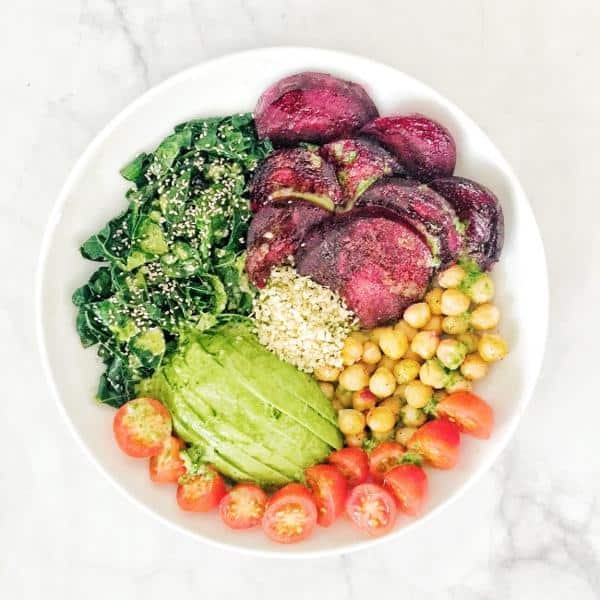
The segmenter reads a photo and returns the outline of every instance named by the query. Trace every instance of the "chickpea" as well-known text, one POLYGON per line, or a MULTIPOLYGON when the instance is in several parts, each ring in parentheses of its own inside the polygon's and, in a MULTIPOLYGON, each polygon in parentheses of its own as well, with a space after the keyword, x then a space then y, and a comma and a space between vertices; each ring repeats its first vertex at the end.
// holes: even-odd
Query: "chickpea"
POLYGON ((337 381, 340 374, 340 369, 335 368, 327 365, 322 365, 315 368, 314 372, 314 376, 320 381, 327 382, 333 382, 337 381))
POLYGON ((379 348, 378 344, 372 341, 368 341, 364 343, 363 348, 362 361, 368 364, 377 364, 381 359, 381 352, 379 348))
POLYGON ((414 433, 418 430, 416 427, 401 427, 396 431, 395 440, 403 446, 407 446, 408 442, 414 433))
POLYGON ((396 379, 390 370, 384 367, 379 367, 371 377, 369 381, 369 388, 372 393, 379 398, 385 398, 392 395, 396 387, 396 379))
POLYGON ((467 332, 469 328, 469 317, 468 313, 464 313, 456 316, 447 316, 443 318, 442 323, 442 330, 446 333, 451 335, 455 335, 462 334, 467 332))
POLYGON ((449 338, 441 341, 436 351, 437 357, 443 365, 449 369, 456 369, 461 365, 467 354, 467 348, 464 344, 453 338, 449 338))
POLYGON ((352 409, 343 409, 338 412, 338 424, 341 431, 344 435, 354 435, 358 434, 364 430, 366 422, 365 416, 362 412, 352 409))
POLYGON ((460 367, 461 374, 468 380, 477 380, 483 378, 487 374, 488 368, 488 364, 477 354, 468 354, 460 367))
POLYGON ((393 373, 398 384, 404 384, 416 378, 419 373, 420 366, 418 362, 412 359, 405 358, 401 360, 394 366, 393 373))
POLYGON ((411 341, 417 333, 417 330, 409 325, 406 321, 400 320, 394 327, 394 331, 399 331, 405 334, 408 340, 411 341))
POLYGON ((382 432, 372 432, 372 437, 377 440, 380 441, 384 441, 388 440, 392 438, 394 434, 394 430, 392 427, 392 429, 382 432))
POLYGON ((471 314, 471 323, 475 329, 482 330, 487 330, 495 328, 498 324, 500 319, 500 310, 494 305, 487 302, 476 307, 471 314))
POLYGON ((386 356, 383 356, 383 357, 377 366, 386 368, 392 372, 394 368, 398 361, 386 356))
POLYGON ((454 289, 448 289, 443 292, 441 299, 441 306, 442 314, 450 316, 457 316, 467 311, 470 304, 469 298, 461 291, 454 289))
POLYGON ((383 400, 379 405, 381 407, 385 407, 389 409, 394 415, 397 420, 400 413, 400 410, 403 404, 400 398, 396 396, 392 396, 383 400))
POLYGON ((494 362, 503 359, 508 353, 508 347, 506 343, 499 335, 493 334, 484 334, 481 338, 478 345, 478 351, 481 357, 487 362, 494 362))
POLYGON ((379 346, 384 354, 389 357, 396 360, 401 358, 408 348, 408 337, 402 332, 396 331, 392 329, 387 329, 381 332, 379 339, 379 346))
POLYGON ((461 266, 457 265, 453 265, 438 274, 438 281, 439 285, 443 288, 457 288, 462 282, 466 275, 465 271, 461 266))
POLYGON ((343 408, 348 408, 352 407, 352 392, 346 389, 341 386, 338 386, 335 392, 335 399, 341 404, 343 408))
POLYGON ((419 355, 422 359, 429 359, 434 356, 439 342, 439 336, 437 332, 431 331, 420 331, 413 339, 411 343, 411 350, 419 355))
POLYGON ((443 292, 443 288, 436 287, 429 291, 425 296, 425 300, 429 306, 432 315, 441 315, 441 297, 443 292))
POLYGON ((404 311, 403 318, 411 327, 418 329, 423 327, 428 322, 431 317, 431 311, 429 305, 425 302, 419 302, 411 305, 404 311))
POLYGON ((442 316, 438 315, 433 315, 424 327, 423 330, 426 331, 433 331, 438 333, 442 333, 442 326, 443 320, 442 316))
POLYGON ((406 386, 405 394, 408 405, 414 408, 423 408, 431 400, 433 392, 432 387, 418 380, 415 380, 408 383, 406 386))
POLYGON ((349 435, 345 436, 345 444, 348 446, 358 447, 362 447, 363 444, 367 436, 365 431, 361 431, 361 432, 357 434, 349 435))
POLYGON ((331 404, 334 410, 337 412, 342 409, 345 408, 338 398, 334 397, 331 401, 331 404))
POLYGON ((371 391, 367 389, 363 389, 352 394, 352 405, 355 410, 358 410, 363 412, 371 409, 375 406, 377 402, 377 398, 371 391))
POLYGON ((378 365, 379 364, 368 364, 363 361, 364 362, 358 363, 363 366, 369 375, 369 376, 377 369, 378 365))
POLYGON ((467 293, 473 302, 480 304, 488 302, 493 299, 495 292, 495 286, 489 274, 483 273, 469 286, 467 293))
POLYGON ((407 405, 401 408, 401 418, 404 426, 409 427, 413 427, 415 428, 421 426, 427 419, 425 413, 420 409, 407 405))
POLYGON ((360 331, 354 331, 348 336, 356 340, 362 344, 363 344, 368 341, 369 341, 370 337, 368 332, 362 331, 358 330, 360 331))
POLYGON ((333 384, 329 382, 319 382, 319 386, 324 395, 330 400, 334 398, 335 392, 335 388, 333 384))
POLYGON ((363 344, 354 337, 349 336, 345 341, 341 353, 341 357, 344 365, 348 366, 360 361, 363 351, 363 344))
POLYGON ((388 432, 393 429, 396 421, 394 414, 388 407, 382 406, 378 406, 369 411, 366 420, 367 424, 372 432, 388 432))
POLYGON ((423 358, 418 354, 411 349, 409 347, 409 349, 405 354, 403 358, 413 360, 419 363, 419 364, 423 362, 423 358))
POLYGON ((352 391, 357 391, 362 389, 368 385, 369 380, 369 376, 364 366, 360 364, 355 364, 345 368, 341 373, 339 377, 339 383, 346 389, 352 391))
POLYGON ((469 333, 459 334, 456 338, 457 340, 463 343, 467 346, 467 351, 470 353, 475 352, 477 349, 479 340, 479 336, 475 334, 468 332, 469 333))
POLYGON ((399 399, 400 400, 402 405, 406 404, 405 399, 406 401, 405 394, 406 384, 401 384, 396 387, 396 388, 393 393, 392 396, 399 399))
POLYGON ((391 329, 388 327, 375 327, 377 328, 373 328, 370 332, 370 339, 376 343, 378 344, 379 343, 379 339, 382 332, 388 329, 391 329))
POLYGON ((437 389, 444 388, 448 377, 446 371, 438 359, 430 359, 423 364, 420 368, 419 377, 422 383, 437 389))
POLYGON ((445 389, 449 393, 453 393, 459 391, 472 391, 472 386, 471 382, 463 377, 457 372, 453 372, 449 378, 449 381, 445 389))

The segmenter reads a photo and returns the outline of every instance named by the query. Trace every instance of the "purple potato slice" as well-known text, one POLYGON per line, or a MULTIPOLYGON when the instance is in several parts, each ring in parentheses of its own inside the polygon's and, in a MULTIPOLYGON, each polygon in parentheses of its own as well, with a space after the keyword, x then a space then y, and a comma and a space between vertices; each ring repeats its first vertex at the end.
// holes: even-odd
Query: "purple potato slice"
POLYGON ((407 221, 425 236, 438 263, 443 268, 454 262, 460 253, 462 242, 460 231, 462 226, 451 203, 427 186, 414 181, 395 178, 384 178, 375 183, 358 199, 356 206, 378 206, 392 211, 407 221))
POLYGON ((363 127, 361 133, 372 137, 396 156, 409 175, 421 181, 426 182, 436 177, 453 175, 456 162, 456 146, 453 138, 447 129, 439 123, 420 114, 414 114, 405 116, 394 116, 377 118, 363 127))
POLYGON ((290 146, 301 142, 324 143, 337 138, 349 137, 360 129, 365 124, 378 116, 377 108, 363 87, 355 83, 337 78, 325 73, 313 72, 303 72, 283 78, 267 89, 260 97, 254 112, 257 132, 260 138, 269 138, 277 146, 290 146))
POLYGON ((394 156, 375 143, 367 139, 345 139, 329 143, 323 146, 320 151, 322 156, 335 167, 338 180, 346 197, 350 201, 356 200, 369 186, 382 177, 386 176, 406 174, 404 170, 394 156))
POLYGON ((343 193, 335 175, 333 167, 328 163, 315 151, 305 148, 289 148, 275 151, 262 161, 257 167, 249 186, 251 205, 253 211, 257 211, 261 206, 294 200, 306 200, 331 211, 339 204, 343 203, 343 193))
POLYGON ((459 218, 466 226, 464 234, 463 252, 478 263, 481 268, 488 270, 498 261, 502 251, 504 240, 504 217, 502 207, 497 197, 488 189, 482 185, 466 178, 458 177, 437 178, 428 185, 445 198, 454 208, 459 218))

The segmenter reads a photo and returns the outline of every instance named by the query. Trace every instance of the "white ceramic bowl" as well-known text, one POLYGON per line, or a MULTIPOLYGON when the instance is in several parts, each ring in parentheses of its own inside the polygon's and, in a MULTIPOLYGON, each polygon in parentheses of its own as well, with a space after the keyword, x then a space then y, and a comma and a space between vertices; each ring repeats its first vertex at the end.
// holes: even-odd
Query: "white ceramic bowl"
POLYGON ((388 66, 360 57, 324 50, 304 48, 268 48, 231 55, 206 62, 175 76, 143 95, 111 121, 82 155, 67 180, 53 210, 43 245, 38 281, 37 314, 40 347, 47 376, 60 407, 73 432, 98 467, 129 498, 167 524, 199 540, 224 547, 258 554, 287 556, 311 556, 347 552, 380 543, 428 521, 462 493, 490 467, 509 440, 531 396, 542 359, 547 325, 547 276, 542 242, 525 193, 504 158, 480 128, 454 105, 424 84, 388 66), (473 178, 491 188, 502 201, 506 223, 506 240, 501 260, 493 272, 503 318, 501 328, 512 350, 508 358, 491 370, 491 375, 476 388, 495 407, 496 427, 491 440, 483 442, 464 436, 459 465, 452 472, 430 471, 431 496, 426 513, 418 519, 400 518, 396 529, 385 538, 367 539, 342 519, 328 530, 320 528, 312 538, 301 544, 284 547, 271 542, 259 530, 240 533, 227 529, 215 514, 201 515, 186 514, 177 508, 173 489, 154 485, 148 478, 146 461, 130 459, 121 453, 114 442, 111 425, 113 410, 92 401, 101 369, 95 348, 83 351, 74 328, 75 310, 70 301, 73 290, 84 282, 97 265, 81 258, 77 249, 84 240, 125 207, 124 193, 128 186, 117 171, 140 151, 151 149, 178 123, 188 119, 252 110, 261 91, 280 77, 303 70, 325 71, 363 84, 383 115, 418 111, 442 122, 454 135, 458 149, 457 174, 473 178))

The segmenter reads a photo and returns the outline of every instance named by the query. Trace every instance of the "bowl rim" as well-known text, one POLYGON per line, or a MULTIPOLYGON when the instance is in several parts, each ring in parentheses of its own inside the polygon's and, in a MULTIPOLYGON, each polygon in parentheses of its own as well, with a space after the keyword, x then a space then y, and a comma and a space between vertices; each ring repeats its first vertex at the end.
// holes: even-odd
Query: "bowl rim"
POLYGON ((71 433, 89 459, 108 481, 132 503, 162 523, 196 541, 200 541, 221 549, 238 552, 250 556, 291 559, 331 557, 358 551, 391 541, 432 521, 447 507, 463 496, 495 463, 512 438, 531 399, 535 390, 546 350, 548 330, 549 294, 547 262, 543 242, 536 219, 526 194, 513 170, 495 144, 490 140, 498 155, 497 163, 501 165, 510 183, 519 193, 525 203, 524 209, 530 212, 541 254, 543 272, 539 274, 543 285, 543 304, 538 308, 543 317, 542 352, 529 363, 529 371, 535 373, 523 393, 524 400, 511 417, 503 437, 497 440, 493 451, 470 475, 458 490, 425 515, 406 524, 379 538, 364 539, 335 548, 320 550, 303 550, 301 545, 285 552, 275 547, 271 550, 249 548, 219 541, 198 531, 194 532, 170 520, 137 498, 114 478, 108 470, 103 467, 69 416, 63 403, 50 363, 43 323, 44 293, 44 277, 48 262, 49 250, 66 201, 73 185, 87 165, 90 157, 121 122, 125 120, 141 106, 166 89, 193 75, 209 65, 213 66, 219 62, 248 56, 281 52, 295 52, 316 53, 346 60, 360 60, 367 64, 382 65, 401 73, 406 79, 424 87, 435 101, 451 108, 460 118, 472 122, 489 139, 476 122, 450 100, 425 83, 387 63, 354 53, 309 46, 283 46, 262 47, 224 54, 198 63, 171 76, 152 87, 137 97, 115 115, 94 137, 72 167, 51 209, 45 228, 39 253, 35 279, 35 320, 37 345, 44 374, 59 412, 71 433))

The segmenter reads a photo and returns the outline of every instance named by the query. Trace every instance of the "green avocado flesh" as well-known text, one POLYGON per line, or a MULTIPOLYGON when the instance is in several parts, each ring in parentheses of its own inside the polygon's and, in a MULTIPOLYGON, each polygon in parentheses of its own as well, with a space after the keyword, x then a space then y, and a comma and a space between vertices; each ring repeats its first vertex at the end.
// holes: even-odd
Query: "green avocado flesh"
POLYGON ((221 326, 182 344, 178 350, 166 360, 153 376, 140 384, 139 393, 157 398, 170 409, 176 433, 186 442, 202 449, 205 462, 212 464, 226 476, 237 481, 252 481, 264 486, 275 486, 302 479, 305 468, 325 459, 331 451, 342 447, 342 437, 337 425, 335 411, 314 380, 278 358, 259 344, 256 338, 246 325, 237 323, 221 326))

